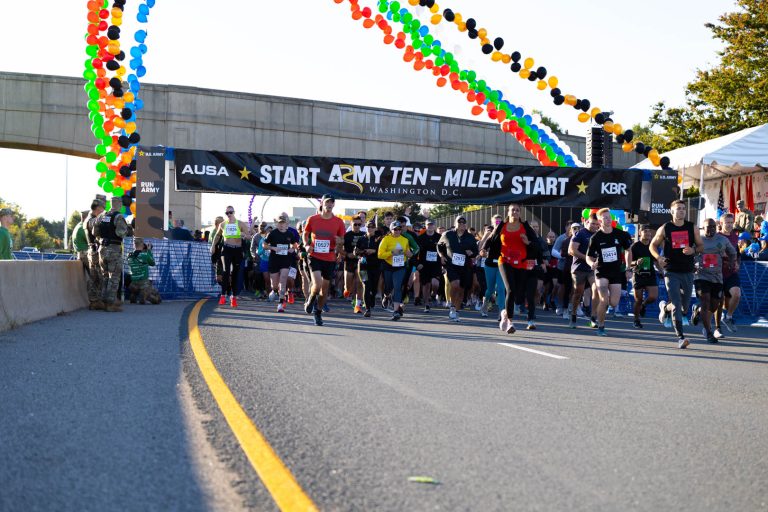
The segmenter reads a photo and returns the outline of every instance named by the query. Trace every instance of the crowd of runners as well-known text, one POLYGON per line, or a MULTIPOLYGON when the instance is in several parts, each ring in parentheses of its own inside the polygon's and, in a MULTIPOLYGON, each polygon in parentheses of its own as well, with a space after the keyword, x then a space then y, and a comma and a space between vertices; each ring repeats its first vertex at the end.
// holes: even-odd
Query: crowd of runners
MULTIPOLYGON (((328 195, 322 197, 319 212, 294 228, 285 214, 276 219, 275 226, 248 237, 255 270, 269 290, 265 299, 274 302, 280 314, 300 295, 304 299, 302 309, 314 318, 315 325, 323 326, 323 313, 329 311, 329 300, 337 294, 350 302, 350 315, 385 316, 396 322, 406 314, 406 308, 432 315, 435 307, 446 308, 448 320, 459 323, 462 310, 475 309, 482 317, 495 316, 500 330, 513 335, 518 317, 527 330, 537 330, 536 314, 539 309, 555 312, 569 328, 577 329, 580 319, 599 336, 606 336, 606 317, 616 318, 621 297, 633 294, 632 324, 642 330, 647 307, 659 299, 658 279, 663 278, 668 300, 659 302, 659 321, 674 332, 680 349, 691 344, 683 328, 701 323, 704 339, 713 344, 723 337, 723 327, 734 332, 733 316, 740 298, 740 236, 734 229, 734 215, 725 213, 718 221, 706 219, 700 229, 686 219, 686 204, 678 200, 670 204, 672 219, 657 229, 641 225, 635 242, 627 232, 614 227, 610 209, 601 209, 578 222, 568 221, 560 235, 550 231, 543 236, 537 223, 520 219, 521 209, 516 203, 509 206, 506 217, 496 215, 478 232, 467 226, 466 217, 458 215, 452 228, 437 228, 431 219, 417 226, 407 217, 386 212, 378 223, 361 211, 347 224, 334 213, 335 199, 328 195), (693 289, 698 301, 691 309, 693 289)), ((219 304, 237 307, 238 281, 248 224, 237 220, 233 207, 226 208, 227 219, 219 218, 210 247, 222 288, 219 304)))

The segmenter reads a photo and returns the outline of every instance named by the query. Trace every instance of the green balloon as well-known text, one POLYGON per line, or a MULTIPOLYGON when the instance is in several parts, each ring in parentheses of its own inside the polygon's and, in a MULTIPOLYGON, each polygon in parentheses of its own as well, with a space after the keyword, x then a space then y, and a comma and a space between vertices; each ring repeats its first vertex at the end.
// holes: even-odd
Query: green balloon
POLYGON ((102 187, 102 188, 105 192, 110 193, 114 190, 114 184, 109 181, 105 181, 105 182, 102 187))
POLYGON ((478 84, 478 88, 484 91, 486 88, 486 82, 482 79, 477 82, 478 84))
POLYGON ((458 73, 460 70, 460 68, 457 62, 454 61, 454 62, 450 64, 450 68, 451 72, 458 73))
POLYGON ((95 146, 95 152, 100 156, 105 156, 107 152, 107 148, 103 144, 99 144, 95 146))
POLYGON ((93 133, 94 133, 95 137, 101 139, 106 135, 102 126, 96 126, 93 133))
POLYGON ((431 34, 427 34, 423 39, 425 44, 431 46, 434 41, 434 37, 431 34))
POLYGON ((498 101, 499 97, 499 92, 495 90, 491 92, 489 96, 490 100, 495 102, 498 101))
POLYGON ((96 170, 100 173, 105 173, 109 171, 108 167, 107 166, 104 162, 99 161, 96 165, 96 170))
POLYGON ((409 11, 402 16, 403 23, 410 23, 413 19, 413 17, 411 13, 409 11))
POLYGON ((114 196, 117 197, 122 197, 124 194, 124 190, 120 187, 115 187, 113 193, 114 196))
POLYGON ((477 77, 476 72, 472 70, 469 70, 467 76, 468 76, 468 80, 473 81, 475 81, 477 77))
POLYGON ((92 59, 89 58, 84 61, 84 66, 86 70, 93 70, 94 68, 92 63, 92 59))
MULTIPOLYGON (((84 79, 91 81, 91 80, 95 80, 96 76, 96 74, 92 69, 90 70, 85 70, 82 75, 84 79)), ((98 91, 96 95, 98 98, 98 91)))
POLYGON ((392 21, 396 23, 400 22, 400 20, 401 18, 399 13, 394 13, 392 16, 392 21))
POLYGON ((99 47, 96 45, 88 45, 86 48, 86 54, 93 58, 94 58, 98 55, 99 47))
POLYGON ((94 112, 98 112, 100 108, 99 102, 96 100, 89 100, 87 104, 88 110, 94 112))
POLYGON ((379 12, 382 13, 382 14, 387 12, 388 10, 388 8, 386 4, 382 3, 380 3, 378 7, 379 7, 379 12))
POLYGON ((398 13, 400 9, 400 3, 397 1, 395 1, 391 3, 389 9, 392 13, 398 13))
POLYGON ((113 152, 108 152, 104 155, 107 163, 112 163, 117 159, 117 155, 113 152))
POLYGON ((106 178, 108 181, 112 181, 116 177, 116 173, 115 171, 111 169, 107 169, 106 174, 106 178))
POLYGON ((423 43, 421 40, 417 39, 414 39, 412 43, 412 47, 416 50, 420 49, 422 47, 423 43))
POLYGON ((421 22, 417 19, 413 19, 411 22, 411 28, 413 31, 417 31, 420 27, 421 26, 421 22))
POLYGON ((100 97, 98 89, 96 89, 95 87, 89 91, 88 94, 89 98, 93 100, 98 100, 100 97))
POLYGON ((461 80, 466 80, 467 78, 467 74, 466 70, 462 70, 459 74, 460 81, 461 80))
POLYGON ((109 134, 105 134, 105 135, 102 139, 103 144, 108 147, 112 145, 113 141, 111 136, 109 134))
POLYGON ((435 65, 437 66, 441 66, 445 64, 443 57, 437 57, 435 60, 435 65))
POLYGON ((106 211, 110 211, 111 209, 111 201, 109 200, 107 200, 105 204, 105 209, 106 211))

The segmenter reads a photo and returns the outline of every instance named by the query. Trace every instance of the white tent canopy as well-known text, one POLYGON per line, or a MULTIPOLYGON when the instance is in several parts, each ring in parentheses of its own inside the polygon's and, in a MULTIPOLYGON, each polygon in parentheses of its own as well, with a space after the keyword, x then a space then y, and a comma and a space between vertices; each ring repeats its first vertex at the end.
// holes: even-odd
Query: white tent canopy
MULTIPOLYGON (((674 150, 660 155, 670 157, 670 167, 683 173, 683 186, 688 187, 701 181, 716 180, 746 173, 759 171, 768 169, 768 124, 750 128, 690 146, 674 150)), ((650 160, 646 159, 632 167, 649 169, 654 167, 650 160)))

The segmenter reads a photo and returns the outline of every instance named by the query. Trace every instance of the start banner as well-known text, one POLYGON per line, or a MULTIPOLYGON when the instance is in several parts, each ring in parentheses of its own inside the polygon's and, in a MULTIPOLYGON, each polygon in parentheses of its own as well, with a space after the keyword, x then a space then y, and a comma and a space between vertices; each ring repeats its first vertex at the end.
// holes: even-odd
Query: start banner
POLYGON ((544 205, 578 207, 603 207, 632 211, 639 211, 643 170, 601 170, 531 166, 430 163, 278 155, 175 149, 176 188, 180 191, 308 197, 318 197, 328 193, 340 199, 393 202, 412 202, 470 204, 494 204, 515 202, 526 205, 544 205))

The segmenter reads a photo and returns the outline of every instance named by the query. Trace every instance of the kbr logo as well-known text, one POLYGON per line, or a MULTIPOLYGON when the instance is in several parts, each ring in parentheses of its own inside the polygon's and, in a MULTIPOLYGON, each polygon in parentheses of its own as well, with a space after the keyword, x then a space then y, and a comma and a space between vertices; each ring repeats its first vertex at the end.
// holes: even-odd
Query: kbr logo
POLYGON ((626 183, 603 182, 601 188, 601 194, 616 195, 627 195, 626 187, 626 183))

